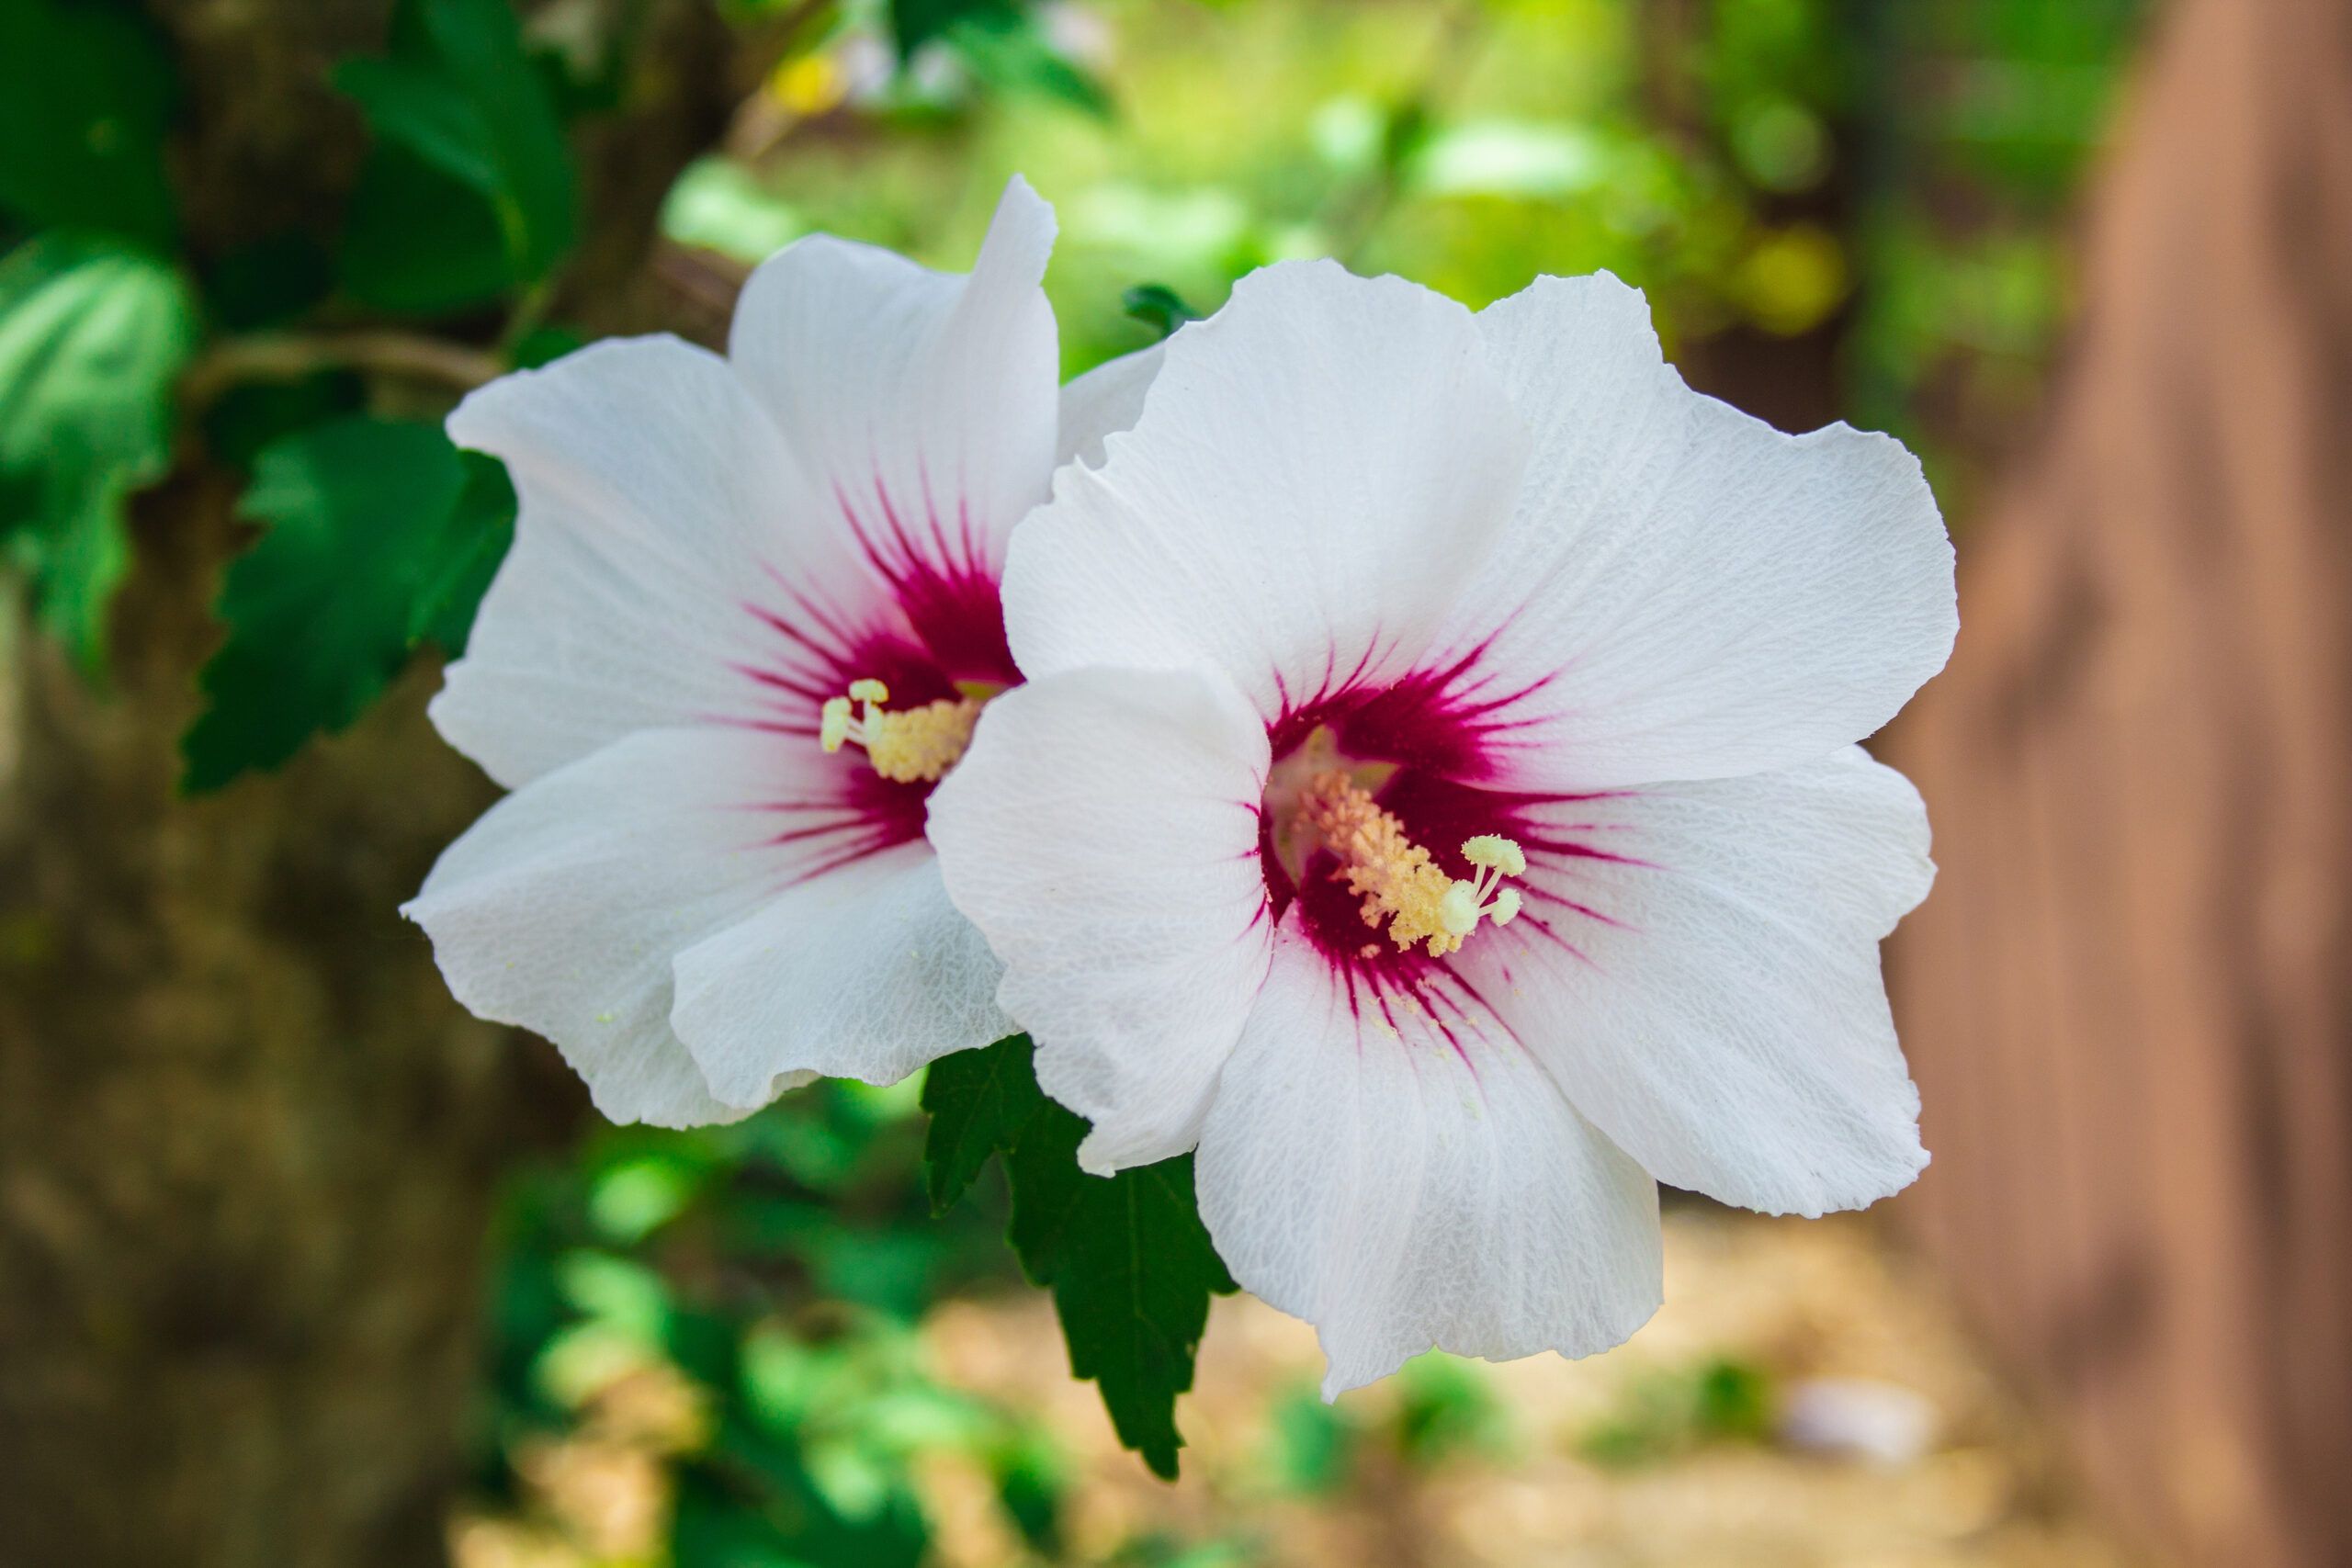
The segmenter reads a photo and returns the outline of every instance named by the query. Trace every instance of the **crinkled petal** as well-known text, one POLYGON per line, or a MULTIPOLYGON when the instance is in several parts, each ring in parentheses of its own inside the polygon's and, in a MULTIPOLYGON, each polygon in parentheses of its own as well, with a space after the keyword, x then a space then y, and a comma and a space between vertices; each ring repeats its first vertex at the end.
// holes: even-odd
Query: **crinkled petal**
POLYGON ((1317 1327, 1328 1361, 1326 1397, 1382 1377, 1430 1347, 1500 1360, 1548 1349, 1580 1357, 1620 1344, 1654 1314, 1663 1292, 1656 1184, 1576 1111, 1551 1079, 1476 998, 1435 969, 1408 995, 1343 976, 1286 919, 1259 1003, 1223 1075, 1200 1144, 1195 1174, 1202 1213, 1221 1257, 1244 1288, 1317 1327))
POLYGON ((1220 669, 1270 717, 1406 671, 1423 651, 1508 518, 1527 437, 1485 359, 1475 318, 1444 298, 1396 278, 1357 279, 1331 263, 1269 266, 1242 282, 1223 311, 1173 336, 1138 424, 1111 445, 1104 466, 1062 468, 1053 499, 1015 535, 1004 586, 1012 651, 1030 678, 1083 666, 1220 669))
POLYGON ((820 700, 781 692, 774 682, 809 663, 808 642, 828 624, 888 628, 901 624, 828 513, 817 515, 808 480, 767 416, 720 358, 670 338, 599 343, 537 371, 509 376, 471 394, 448 421, 454 441, 503 458, 521 500, 516 539, 479 610, 465 658, 453 665, 431 711, 445 738, 513 788, 639 728, 775 715, 781 697, 797 716, 820 700))
POLYGON ((798 241, 759 267, 741 295, 730 335, 729 356, 881 574, 907 593, 928 594, 976 573, 993 580, 1009 530, 1046 494, 1056 453, 1058 367, 1055 321, 1040 285, 1056 231, 1051 209, 1017 175, 1007 187, 971 274, 937 274, 887 250, 821 235, 798 241))
POLYGON ((1156 344, 1108 361, 1075 378, 1062 388, 1056 467, 1078 460, 1097 468, 1106 460, 1105 443, 1108 436, 1132 429, 1142 412, 1145 398, 1165 358, 1165 344, 1156 344))
POLYGON ((1094 1123, 1079 1160, 1098 1173, 1164 1158, 1193 1146, 1219 1068, 1238 1035, 1266 967, 1270 935, 1256 843, 1268 752, 1264 727, 1241 696, 1216 678, 1183 673, 1085 671, 1049 677, 1003 695, 987 708, 971 749, 931 798, 930 837, 939 849, 948 891, 1007 965, 999 1001, 1035 1039, 1040 1086, 1094 1123))
POLYGON ((943 1055, 989 1043, 1015 1031, 992 999, 1001 970, 979 935, 946 899, 936 859, 926 843, 911 842, 853 863, 789 888, 751 917, 686 950, 677 960, 672 1022, 719 1100, 733 1104, 764 1104, 777 1077, 809 1072, 888 1085, 943 1055))
POLYGON ((1748 778, 1645 788, 1533 807, 1519 832, 1529 859, 1524 913, 1509 928, 1481 928, 1454 962, 1551 1071, 1580 1111, 1660 1180, 1751 1209, 1808 1214, 1861 1206, 1906 1186, 1928 1161, 1917 1134, 1918 1098, 1898 1046, 1881 976, 1879 942, 1926 895, 1933 875, 1925 808, 1905 779, 1849 747, 1823 762, 1748 778))
POLYGON ((402 910, 426 930, 452 994, 478 1016, 530 1029, 552 1040, 589 1085, 597 1107, 611 1119, 677 1126, 737 1118, 749 1108, 718 1102, 671 1025, 673 958, 754 911, 855 839, 830 829, 833 812, 797 806, 790 795, 800 743, 745 729, 643 730, 531 783, 499 803, 443 854, 421 891, 402 910))
POLYGON ((1794 438, 1688 388, 1663 360, 1641 295, 1605 275, 1542 280, 1479 315, 1494 367, 1535 438, 1512 527, 1448 631, 1433 668, 1461 662, 1451 702, 1485 738, 1492 782, 1521 788, 1588 789, 1657 780, 1730 776, 1806 761, 1876 731, 1947 660, 1957 627, 1951 547, 1917 461, 1894 439, 1838 425, 1794 438))

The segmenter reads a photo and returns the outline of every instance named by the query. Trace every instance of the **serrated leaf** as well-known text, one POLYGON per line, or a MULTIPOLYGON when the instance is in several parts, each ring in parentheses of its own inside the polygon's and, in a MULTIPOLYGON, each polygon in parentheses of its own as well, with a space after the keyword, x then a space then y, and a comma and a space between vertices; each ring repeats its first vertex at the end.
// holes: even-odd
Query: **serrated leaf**
POLYGON ((124 508, 130 493, 164 474, 171 460, 172 389, 197 339, 194 312, 187 284, 174 269, 144 254, 104 242, 52 233, 36 238, 0 261, 0 543, 31 573, 40 620, 93 669, 102 654, 106 611, 129 563, 124 508))
POLYGON ((344 248, 345 286, 358 299, 390 309, 429 310, 454 308, 546 276, 577 242, 579 217, 576 177, 554 102, 524 51, 517 18, 506 0, 403 0, 395 16, 390 57, 345 61, 335 72, 336 85, 360 106, 379 141, 356 188, 344 248))
POLYGON ((422 640, 462 641, 477 598, 512 532, 514 492, 491 459, 458 452, 436 425, 355 417, 306 430, 272 445, 260 455, 241 511, 266 530, 229 569, 216 610, 230 635, 199 676, 209 706, 183 739, 184 787, 192 792, 215 788, 248 770, 282 764, 314 733, 342 729, 365 712, 422 640))
POLYGON ((927 1069, 922 1104, 931 1117, 925 1149, 926 1182, 933 1215, 944 1213, 956 1202, 992 1154, 1012 1147, 1030 1120, 1046 1103, 1030 1066, 1031 1045, 1026 1036, 1014 1036, 984 1048, 956 1053, 937 1060, 927 1069))
POLYGON ((1087 1124, 1058 1106, 1048 1105, 1024 1132, 1008 1160, 1015 1206, 1009 1234, 1033 1281, 1052 1286, 1075 1374, 1097 1382, 1119 1438, 1163 1478, 1175 1478, 1182 1439, 1173 1419, 1174 1399, 1192 1386, 1195 1351, 1206 1324, 1210 1297, 1236 1289, 1198 1216, 1190 1154, 1100 1179, 1079 1170, 1074 1157, 1087 1124))
POLYGON ((163 139, 175 90, 162 41, 142 19, 120 10, 48 0, 9 0, 0 6, 0 208, 35 228, 65 228, 119 236, 161 250, 170 248, 177 226, 163 161, 163 139))
POLYGON ((932 1066, 923 1099, 933 1118, 926 1156, 934 1206, 943 1209, 969 1183, 990 1147, 1002 1154, 1014 1201, 1007 1235, 1032 1282, 1052 1288, 1075 1376, 1096 1382, 1122 1443, 1139 1453, 1157 1474, 1173 1479, 1182 1441, 1173 1420, 1174 1400, 1191 1388, 1197 1345, 1205 1327, 1210 1297, 1236 1289, 1198 1216, 1190 1155, 1102 1178, 1080 1171, 1075 1155, 1088 1124, 1038 1091, 1025 1036, 944 1058, 932 1066))

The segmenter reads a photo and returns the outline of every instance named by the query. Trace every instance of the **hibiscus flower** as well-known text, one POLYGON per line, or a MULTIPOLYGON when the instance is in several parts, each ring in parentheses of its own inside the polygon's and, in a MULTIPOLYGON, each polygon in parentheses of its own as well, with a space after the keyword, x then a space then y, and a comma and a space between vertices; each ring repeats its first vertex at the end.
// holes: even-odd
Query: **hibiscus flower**
POLYGON ((447 851, 406 913, 426 929, 452 992, 474 1012, 553 1039, 611 1119, 679 1125, 734 1118, 818 1073, 891 1082, 940 1054, 986 1043, 1010 1032, 992 999, 1000 968, 946 899, 923 831, 926 797, 960 754, 982 704, 1016 681, 997 592, 1010 529, 1047 493, 1052 468, 1131 416, 1158 355, 1117 362, 1058 392, 1055 321, 1039 286, 1054 234, 1051 209, 1015 178, 968 276, 938 275, 886 251, 820 236, 797 243, 760 267, 742 291, 725 358, 666 336, 607 342, 479 389, 449 419, 456 442, 503 457, 521 497, 516 536, 431 715, 444 736, 513 792, 447 851))
POLYGON ((1894 440, 1838 426, 1792 438, 1689 389, 1663 360, 1641 296, 1611 277, 1549 278, 1477 315, 1418 287, 1316 264, 1276 266, 1245 280, 1224 312, 1175 336, 1136 421, 1015 532, 1004 587, 1011 647, 1027 684, 994 704, 930 811, 950 891, 1007 966, 999 999, 1033 1033, 1042 1087, 1092 1123, 1080 1163, 1100 1173, 1196 1149, 1201 1213, 1238 1281, 1319 1329, 1333 1392, 1377 1378, 1430 1346, 1491 1358, 1597 1351, 1627 1337, 1661 1300, 1658 1180, 1758 1209, 1810 1213, 1863 1204, 1906 1185, 1927 1160, 1879 973, 1878 942, 1928 888, 1928 825, 1914 790, 1856 748, 1945 662, 1957 625, 1950 544, 1917 464, 1894 440))

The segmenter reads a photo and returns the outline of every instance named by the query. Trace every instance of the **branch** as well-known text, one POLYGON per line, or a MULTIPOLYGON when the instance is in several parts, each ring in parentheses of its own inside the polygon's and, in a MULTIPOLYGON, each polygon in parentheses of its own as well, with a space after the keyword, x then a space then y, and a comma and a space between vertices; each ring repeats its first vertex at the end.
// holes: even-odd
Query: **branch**
POLYGON ((492 354, 442 340, 384 329, 323 333, 265 333, 224 339, 198 356, 182 379, 182 394, 192 407, 204 407, 234 386, 251 381, 293 381, 323 370, 339 369, 437 383, 465 392, 502 376, 509 367, 492 354))

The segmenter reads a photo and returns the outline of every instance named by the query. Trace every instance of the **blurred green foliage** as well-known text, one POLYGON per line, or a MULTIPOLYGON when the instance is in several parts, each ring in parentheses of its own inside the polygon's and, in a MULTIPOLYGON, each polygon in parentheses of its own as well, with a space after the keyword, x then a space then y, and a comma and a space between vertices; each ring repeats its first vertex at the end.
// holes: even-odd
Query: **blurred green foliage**
POLYGON ((2057 332, 2072 305, 2065 256, 2077 184, 2111 122, 2122 63, 2150 7, 2145 0, 1984 0, 1871 8, 1859 101, 1868 127, 1868 200, 1856 215, 1854 245, 1866 283, 1846 340, 1847 399, 1856 423, 1894 431, 1924 450, 1948 510, 1964 518, 1977 490, 1984 460, 2005 446, 2008 427, 2035 405, 2057 332))
POLYGON ((27 570, 39 620, 94 669, 102 658, 107 607, 129 564, 124 509, 128 495, 166 471, 172 445, 171 387, 193 349, 196 327, 187 288, 171 267, 146 253, 68 230, 44 231, 0 260, 0 546, 27 570))
MULTIPOLYGON (((1048 279, 1069 373, 1166 336, 1267 261, 1317 254, 1417 277, 1476 307, 1550 273, 1611 268, 1648 291, 1670 349, 1701 368, 1720 355, 1833 365, 1845 412, 1919 446, 1962 520, 1980 465, 2032 400, 2067 303, 2066 210, 2109 117, 2141 0, 724 0, 754 86, 662 209, 668 242, 724 275, 820 229, 965 265, 1008 175, 1021 171, 1057 206, 1062 233, 1048 279)), ((594 225, 573 150, 636 90, 628 38, 566 31, 585 7, 548 6, 526 25, 509 0, 401 0, 384 51, 321 65, 368 138, 353 184, 314 226, 189 251, 168 154, 187 96, 157 32, 134 0, 0 0, 0 555, 45 627, 99 671, 111 596, 130 565, 130 499, 187 460, 238 476, 257 538, 223 582, 224 645, 201 679, 209 706, 186 741, 190 787, 216 787, 354 719, 420 648, 456 651, 512 528, 512 497, 492 466, 451 448, 435 419, 471 381, 578 346, 559 311, 568 265, 594 225)), ((500 1237, 480 1490, 521 1509, 546 1453, 601 1444, 650 1458, 666 1542, 580 1559, 743 1565, 920 1562, 938 1526, 916 1478, 937 1462, 983 1474, 1001 1527, 1040 1559, 1060 1558, 1068 1463, 1044 1430, 937 1380, 919 1327, 944 1299, 1049 1281, 1082 1375, 1098 1377, 1122 1434, 1166 1471, 1209 1294, 1227 1285, 1173 1169, 1095 1184, 1069 1161, 1080 1124, 1038 1097, 1017 1043, 935 1071, 929 1169, 918 1088, 815 1087, 737 1126, 684 1134, 612 1129, 517 1179, 500 1237), (1153 1267, 1123 1270, 1088 1238, 1148 1239, 1153 1267)), ((1378 1417, 1296 1391, 1274 1407, 1263 1471, 1274 1492, 1323 1496, 1377 1468, 1508 1453, 1517 1441, 1475 1366, 1434 1356, 1408 1365, 1378 1417)), ((1762 1430, 1771 1393, 1752 1368, 1713 1361, 1652 1383, 1580 1440, 1589 1458, 1627 1463, 1762 1430)), ((1115 1561, 1194 1568, 1250 1560, 1248 1541, 1140 1539, 1115 1561)))
POLYGON ((1480 306, 1545 273, 1611 269, 1649 293, 1671 354, 1741 333, 1770 340, 1834 335, 1848 415, 1924 448, 1956 512, 2007 424, 2030 408, 2065 303, 2065 207, 2101 134, 2144 0, 1711 0, 1648 6, 1623 0, 1508 0, 1356 4, 1342 0, 1101 0, 1040 9, 1072 59, 1102 77, 1117 112, 1099 120, 1037 94, 976 95, 973 75, 944 54, 904 76, 879 72, 854 12, 769 82, 775 128, 673 234, 752 262, 780 236, 820 230, 858 235, 956 266, 972 252, 1005 176, 1018 169, 1058 207, 1062 231, 1049 281, 1071 374, 1149 341, 1158 326, 1129 319, 1125 293, 1144 278, 1207 310, 1251 267, 1288 256, 1337 254, 1361 271, 1396 270, 1480 306))
POLYGON ((987 1474, 1009 1530, 1045 1552, 1057 1540, 1063 1464, 1048 1435, 981 1401, 940 1385, 915 1328, 925 1307, 944 1295, 1001 1279, 1001 1197, 934 1221, 924 1199, 915 1081, 887 1091, 842 1082, 814 1086, 744 1123, 688 1133, 606 1128, 570 1159, 553 1161, 516 1180, 501 1228, 483 1484, 491 1495, 513 1495, 511 1462, 538 1443, 615 1427, 668 1461, 673 1559, 682 1563, 912 1564, 922 1560, 929 1530, 910 1477, 926 1459, 947 1455, 987 1474))
POLYGON ((398 311, 435 312, 474 304, 546 278, 579 237, 577 182, 552 94, 526 54, 517 17, 505 0, 401 0, 394 11, 390 55, 345 61, 334 73, 335 84, 360 107, 377 141, 353 195, 340 251, 339 279, 354 300, 398 311))
POLYGON ((1401 1472, 1433 1472, 1462 1462, 1510 1463, 1522 1450, 1524 1438, 1490 1386, 1488 1371, 1482 1363, 1432 1351, 1408 1361, 1385 1386, 1385 1400, 1369 1406, 1361 1398, 1327 1403, 1311 1384, 1279 1392, 1269 1406, 1262 1477, 1275 1493, 1309 1497, 1334 1496, 1401 1472))
POLYGON ((1623 1467, 1657 1462, 1710 1442, 1762 1441, 1770 1432, 1773 1412, 1772 1382, 1762 1368, 1742 1360, 1716 1357, 1679 1371, 1661 1372, 1635 1382, 1626 1392, 1621 1407, 1583 1433, 1577 1445, 1584 1457, 1597 1463, 1623 1467))
POLYGON ((108 236, 160 252, 170 249, 178 221, 164 166, 164 139, 177 94, 170 63, 156 35, 131 13, 62 0, 13 0, 0 9, 0 209, 25 225, 108 236))

